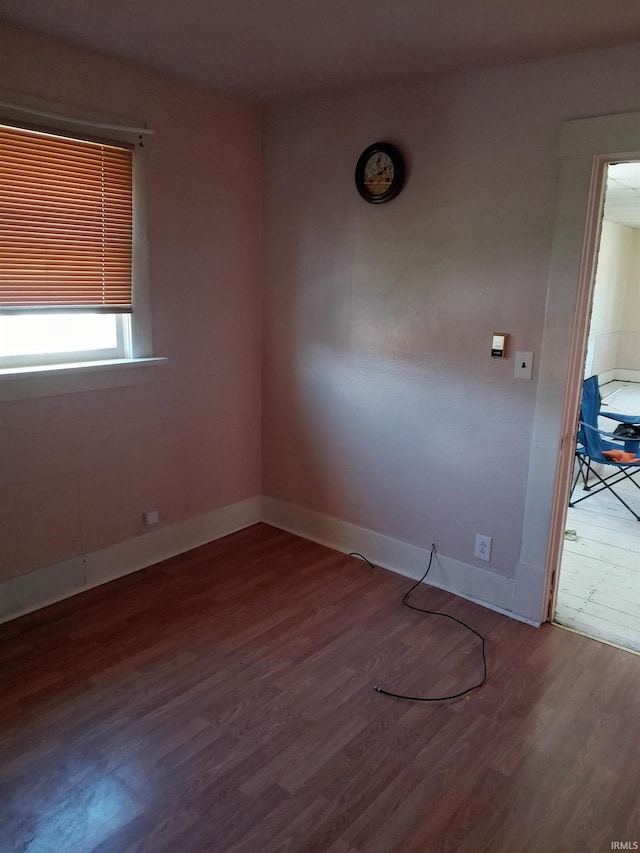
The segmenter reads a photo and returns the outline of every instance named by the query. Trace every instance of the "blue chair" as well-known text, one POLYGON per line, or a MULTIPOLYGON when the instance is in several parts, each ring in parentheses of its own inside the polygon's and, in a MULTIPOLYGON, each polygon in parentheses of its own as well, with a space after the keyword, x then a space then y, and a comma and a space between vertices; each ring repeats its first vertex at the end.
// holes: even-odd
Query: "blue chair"
POLYGON ((612 433, 600 430, 597 417, 602 416, 626 425, 640 425, 640 416, 626 415, 601 411, 598 377, 593 376, 583 381, 583 387, 576 452, 578 468, 570 493, 569 506, 573 507, 592 496, 606 490, 610 491, 639 522, 640 517, 616 491, 613 487, 627 479, 640 490, 640 485, 635 479, 640 473, 640 462, 616 462, 603 455, 603 451, 626 449, 638 456, 640 440, 619 438, 612 433), (606 476, 601 476, 593 467, 594 463, 615 468, 614 472, 606 476), (587 494, 573 501, 573 495, 580 478, 587 494), (591 474, 596 480, 595 486, 588 485, 591 474))

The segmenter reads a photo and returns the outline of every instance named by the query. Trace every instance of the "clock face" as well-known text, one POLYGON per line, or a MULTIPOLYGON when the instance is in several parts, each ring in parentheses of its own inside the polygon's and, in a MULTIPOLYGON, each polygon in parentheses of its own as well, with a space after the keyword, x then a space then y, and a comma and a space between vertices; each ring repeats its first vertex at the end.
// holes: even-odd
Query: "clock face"
POLYGON ((404 175, 404 166, 401 154, 394 146, 388 143, 378 142, 368 147, 361 155, 356 166, 355 179, 357 190, 364 200, 373 203, 380 203, 389 201, 395 197, 401 189, 404 175))
POLYGON ((388 191, 393 181, 394 173, 394 164, 389 154, 383 151, 377 151, 372 154, 367 161, 364 167, 364 185, 370 194, 374 196, 379 196, 388 191))

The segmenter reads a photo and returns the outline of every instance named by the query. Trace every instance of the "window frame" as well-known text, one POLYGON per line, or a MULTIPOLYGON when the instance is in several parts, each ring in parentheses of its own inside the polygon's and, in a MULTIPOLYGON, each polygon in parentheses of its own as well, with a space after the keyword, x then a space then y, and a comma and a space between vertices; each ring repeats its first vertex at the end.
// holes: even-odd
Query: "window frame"
POLYGON ((114 366, 139 360, 146 362, 154 358, 151 328, 151 312, 148 261, 145 168, 153 132, 143 127, 132 127, 129 122, 88 113, 77 109, 74 116, 62 115, 69 112, 69 106, 61 107, 31 98, 19 104, 5 103, 0 90, 0 121, 8 125, 37 127, 44 132, 60 133, 81 139, 98 140, 131 146, 132 153, 132 312, 117 314, 118 348, 105 350, 82 350, 73 352, 14 356, 0 356, 0 379, 10 377, 14 374, 24 375, 25 367, 32 376, 41 368, 46 375, 57 366, 64 367, 67 376, 77 364, 78 369, 99 362, 114 366))

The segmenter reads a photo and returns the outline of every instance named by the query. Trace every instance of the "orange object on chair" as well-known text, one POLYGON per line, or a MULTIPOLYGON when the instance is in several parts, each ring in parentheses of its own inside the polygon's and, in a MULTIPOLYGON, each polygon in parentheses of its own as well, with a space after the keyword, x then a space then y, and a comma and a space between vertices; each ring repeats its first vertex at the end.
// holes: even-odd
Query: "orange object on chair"
POLYGON ((634 453, 621 450, 608 450, 602 451, 602 455, 616 462, 629 463, 633 463, 640 462, 640 458, 635 457, 634 453))

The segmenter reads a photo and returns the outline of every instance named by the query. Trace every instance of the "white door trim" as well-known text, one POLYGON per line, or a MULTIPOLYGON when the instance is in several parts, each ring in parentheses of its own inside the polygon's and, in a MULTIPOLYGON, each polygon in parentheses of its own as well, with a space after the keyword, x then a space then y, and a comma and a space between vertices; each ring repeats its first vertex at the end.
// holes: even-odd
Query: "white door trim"
POLYGON ((574 433, 579 401, 601 220, 606 166, 609 161, 640 158, 640 112, 567 121, 562 124, 559 141, 559 181, 540 366, 532 437, 520 559, 517 569, 514 595, 520 602, 517 610, 535 620, 546 621, 553 576, 560 558, 574 448, 574 433))

